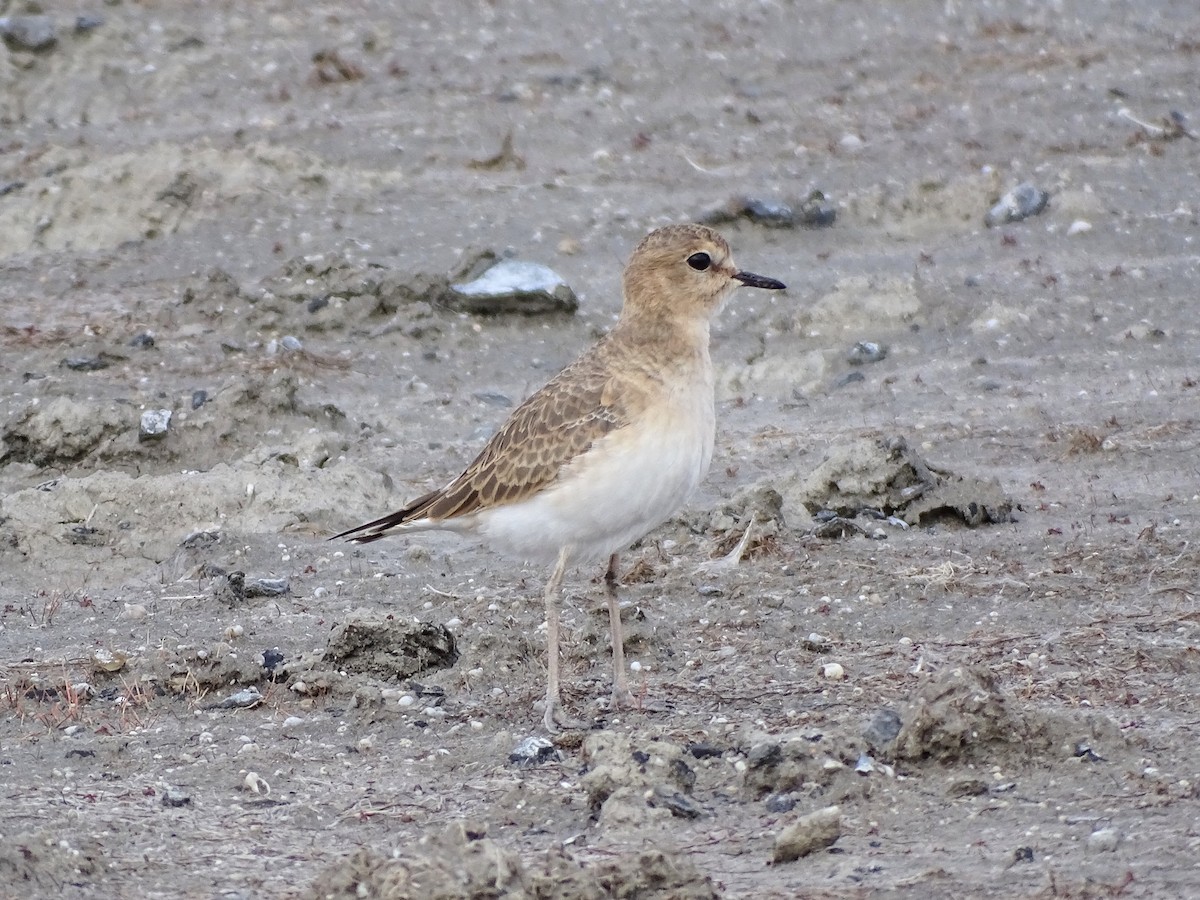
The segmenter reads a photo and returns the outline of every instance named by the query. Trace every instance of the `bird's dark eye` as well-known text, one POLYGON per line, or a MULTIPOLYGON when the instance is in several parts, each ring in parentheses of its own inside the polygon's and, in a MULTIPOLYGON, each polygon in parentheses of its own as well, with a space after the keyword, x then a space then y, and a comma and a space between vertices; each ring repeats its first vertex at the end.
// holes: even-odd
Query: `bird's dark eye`
POLYGON ((702 252, 698 252, 686 258, 688 265, 695 270, 700 271, 707 270, 711 264, 711 257, 706 253, 702 252))

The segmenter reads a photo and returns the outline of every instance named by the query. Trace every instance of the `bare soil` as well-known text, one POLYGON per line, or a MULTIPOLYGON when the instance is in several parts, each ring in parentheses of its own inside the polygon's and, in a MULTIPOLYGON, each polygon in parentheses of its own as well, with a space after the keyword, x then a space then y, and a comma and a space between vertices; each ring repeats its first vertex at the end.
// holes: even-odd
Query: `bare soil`
POLYGON ((74 30, 75 7, 43 6, 58 22, 58 44, 37 52, 0 42, 0 884, 22 897, 1178 897, 1200 894, 1200 603, 1200 323, 1197 107, 1200 11, 1194 2, 709 3, 705 4, 146 2, 97 4, 98 28, 74 30), (538 743, 544 663, 540 572, 440 534, 352 547, 325 538, 451 477, 512 407, 611 325, 619 307, 619 270, 633 244, 654 225, 698 219, 737 197, 796 203, 817 188, 838 213, 829 228, 773 228, 743 218, 721 226, 743 267, 786 281, 786 293, 741 292, 714 328, 720 428, 712 474, 687 509, 625 556, 628 652, 644 710, 609 712, 607 630, 598 571, 573 572, 565 598, 567 705, 595 729, 538 743), (485 316, 444 309, 437 290, 481 249, 553 266, 580 297, 578 313, 485 316), (1051 193, 1040 215, 988 229, 984 213, 1020 181, 1051 193), (949 493, 917 512, 891 468, 901 447, 949 493), (894 516, 831 527, 811 514, 845 494, 894 516), (171 411, 166 437, 139 439, 143 412, 171 411), (865 340, 887 348, 875 363, 851 354, 865 340))

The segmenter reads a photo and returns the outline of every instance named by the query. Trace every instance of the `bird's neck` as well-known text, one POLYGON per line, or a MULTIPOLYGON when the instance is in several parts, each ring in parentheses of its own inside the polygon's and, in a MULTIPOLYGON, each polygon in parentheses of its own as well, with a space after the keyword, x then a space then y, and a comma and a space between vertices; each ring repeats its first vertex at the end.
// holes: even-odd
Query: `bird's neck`
POLYGON ((626 306, 612 332, 613 336, 620 335, 622 341, 631 345, 652 348, 656 356, 669 358, 701 356, 707 360, 710 334, 708 317, 673 315, 662 309, 632 309, 626 306))
POLYGON ((644 376, 652 380, 665 383, 685 383, 695 385, 703 393, 705 385, 711 385, 713 375, 709 347, 709 323, 707 318, 683 320, 639 315, 630 316, 624 312, 607 339, 608 352, 621 357, 623 367, 641 371, 644 376))

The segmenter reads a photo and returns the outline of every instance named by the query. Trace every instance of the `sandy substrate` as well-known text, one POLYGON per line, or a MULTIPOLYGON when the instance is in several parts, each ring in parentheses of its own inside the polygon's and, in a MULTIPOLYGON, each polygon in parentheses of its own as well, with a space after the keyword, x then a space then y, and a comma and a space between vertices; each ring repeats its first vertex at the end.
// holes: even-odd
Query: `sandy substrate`
POLYGON ((113 3, 85 30, 55 7, 58 43, 39 52, 0 42, 0 881, 24 897, 1174 897, 1200 893, 1200 752, 1200 348, 1197 102, 1200 12, 1193 2, 571 4, 557 0, 466 5, 265 3, 113 3), (622 262, 650 227, 703 218, 740 197, 797 205, 817 188, 837 214, 832 226, 780 228, 740 217, 721 225, 743 267, 786 281, 786 293, 741 292, 714 327, 719 433, 712 473, 690 506, 624 557, 628 653, 642 710, 609 712, 607 623, 597 571, 572 572, 564 605, 566 704, 595 728, 546 740, 536 705, 545 686, 540 571, 442 534, 353 547, 324 540, 453 476, 510 409, 614 322, 622 262), (445 285, 484 250, 552 266, 579 296, 579 311, 485 316, 446 308, 445 285), (984 213, 1021 181, 1051 194, 1039 215, 989 229, 984 213), (171 412, 166 437, 140 439, 143 413, 171 412))

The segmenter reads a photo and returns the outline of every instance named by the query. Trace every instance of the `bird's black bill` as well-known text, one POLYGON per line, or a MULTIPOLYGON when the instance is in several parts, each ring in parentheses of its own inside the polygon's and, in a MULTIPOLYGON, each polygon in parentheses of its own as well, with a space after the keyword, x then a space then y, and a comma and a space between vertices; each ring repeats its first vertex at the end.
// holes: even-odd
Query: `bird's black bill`
POLYGON ((786 285, 778 280, 743 271, 737 271, 732 277, 746 286, 772 290, 781 290, 786 288, 786 285))

